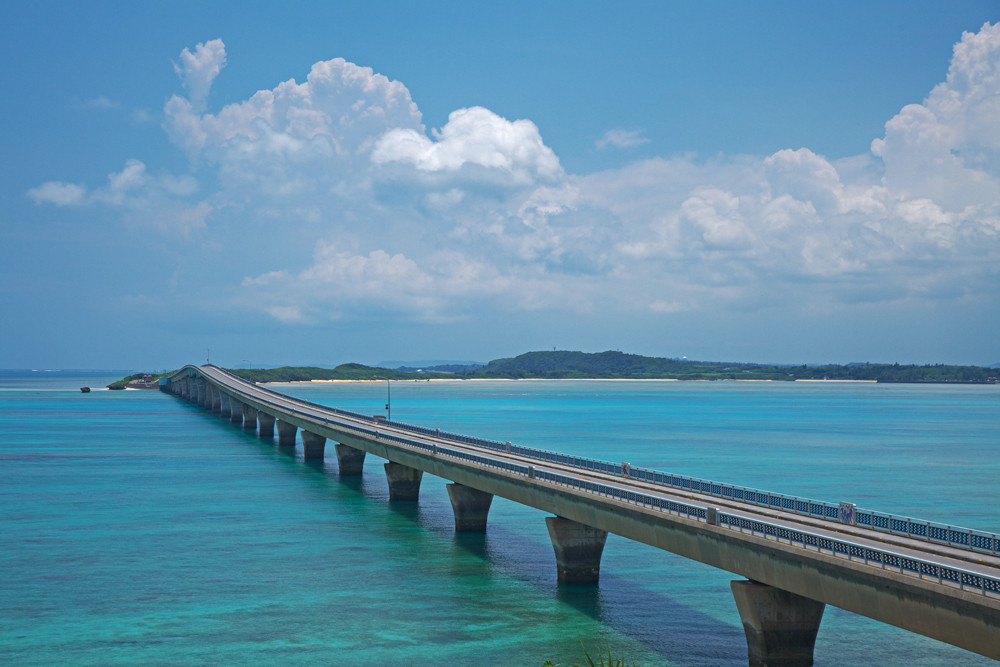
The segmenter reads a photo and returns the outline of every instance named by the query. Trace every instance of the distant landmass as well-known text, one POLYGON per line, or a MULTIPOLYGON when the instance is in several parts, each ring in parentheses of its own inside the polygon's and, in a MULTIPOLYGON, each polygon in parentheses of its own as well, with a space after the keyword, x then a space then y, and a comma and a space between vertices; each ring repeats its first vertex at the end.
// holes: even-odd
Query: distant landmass
POLYGON ((403 371, 414 371, 433 370, 445 372, 460 372, 461 369, 471 369, 481 367, 486 365, 485 363, 472 361, 438 360, 420 360, 418 361, 383 361, 378 363, 377 367, 385 368, 403 371))
MULTIPOLYGON (((570 351, 537 351, 491 361, 487 364, 450 362, 437 365, 405 366, 390 368, 348 363, 333 368, 295 367, 227 369, 236 375, 252 382, 289 382, 321 380, 408 380, 451 379, 661 379, 701 381, 763 380, 773 381, 828 380, 870 381, 885 383, 922 383, 997 384, 998 370, 989 367, 944 365, 913 365, 861 363, 816 365, 785 365, 695 361, 680 359, 650 357, 613 351, 590 353, 570 351)), ((136 386, 137 381, 149 382, 169 373, 151 375, 137 374, 114 383, 115 387, 136 386)))
POLYGON ((971 366, 876 364, 864 363, 792 366, 725 362, 712 362, 650 357, 613 351, 594 353, 561 351, 527 353, 512 358, 495 360, 469 374, 474 377, 519 378, 670 379, 685 380, 767 380, 782 381, 805 380, 846 380, 883 382, 988 383, 997 374, 989 368, 971 366))
POLYGON ((791 366, 732 362, 711 362, 651 357, 612 351, 593 353, 570 351, 537 351, 495 360, 485 364, 450 362, 439 365, 404 366, 394 369, 345 363, 332 369, 312 367, 285 367, 270 369, 232 369, 233 373, 251 381, 262 382, 325 380, 412 380, 441 378, 464 379, 637 379, 710 380, 760 380, 783 381, 808 380, 844 380, 898 383, 996 383, 997 371, 986 367, 945 365, 912 365, 863 363, 791 366))

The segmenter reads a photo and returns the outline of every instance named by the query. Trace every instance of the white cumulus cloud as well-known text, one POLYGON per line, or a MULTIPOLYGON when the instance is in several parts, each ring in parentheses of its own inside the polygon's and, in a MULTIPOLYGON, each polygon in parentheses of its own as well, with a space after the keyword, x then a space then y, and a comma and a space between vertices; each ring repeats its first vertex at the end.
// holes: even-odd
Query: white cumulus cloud
POLYGON ((641 132, 637 130, 628 130, 620 128, 615 128, 607 131, 603 137, 594 144, 599 149, 612 148, 631 148, 648 143, 648 139, 642 136, 641 132))
MULTIPOLYGON (((956 43, 948 76, 919 103, 900 108, 867 154, 834 160, 799 145, 761 156, 661 156, 592 174, 567 174, 533 121, 507 119, 476 105, 452 111, 445 126, 428 133, 405 85, 340 58, 315 63, 302 83, 289 79, 212 112, 206 109, 211 84, 228 60, 223 42, 214 40, 182 52, 177 68, 188 96, 172 96, 164 107, 167 136, 192 158, 192 173, 169 175, 134 159, 96 187, 53 180, 27 192, 37 204, 108 207, 157 228, 199 232, 197 241, 217 248, 240 242, 248 264, 262 267, 236 286, 238 304, 293 325, 377 313, 438 322, 482 312, 605 313, 622 319, 640 311, 664 318, 683 311, 779 306, 802 310, 929 299, 1000 300, 1000 34, 1000 27, 988 24, 956 43)), ((639 133, 613 129, 601 145, 627 148, 645 140, 639 133)))
POLYGON ((198 184, 191 176, 150 175, 145 164, 137 159, 128 159, 122 170, 108 174, 106 184, 92 190, 82 185, 55 181, 47 182, 28 191, 28 196, 39 204, 50 204, 62 207, 106 206, 118 211, 130 225, 149 228, 165 233, 186 236, 194 230, 202 228, 213 209, 207 201, 193 202, 187 200, 198 191, 198 184))
MULTIPOLYGON (((192 155, 218 164, 225 170, 239 165, 250 166, 260 162, 284 163, 316 159, 351 159, 358 154, 367 152, 378 137, 393 128, 422 128, 420 115, 405 86, 367 68, 337 58, 315 63, 302 84, 290 79, 269 90, 259 90, 245 101, 227 105, 216 114, 201 113, 197 98, 173 96, 165 105, 166 127, 171 137, 192 155)), ((225 47, 221 40, 211 41, 214 63, 225 62, 225 47)), ((214 77, 204 76, 198 80, 207 87, 214 77)))
POLYGON ((275 271, 244 279, 242 285, 257 306, 284 322, 337 319, 348 313, 359 315, 371 311, 394 310, 412 319, 430 321, 460 317, 451 305, 454 300, 463 301, 504 294, 511 285, 511 278, 500 273, 494 266, 452 251, 434 253, 417 261, 401 253, 392 254, 380 249, 364 254, 341 248, 334 242, 322 240, 316 244, 312 265, 299 272, 275 271))
POLYGON ((901 197, 929 197, 946 209, 957 212, 969 206, 992 207, 1000 200, 1000 78, 1000 24, 987 24, 977 33, 965 33, 956 45, 946 81, 938 84, 921 104, 909 104, 885 124, 885 137, 873 141, 872 150, 885 164, 885 184, 901 197))
POLYGON ((76 206, 86 203, 87 190, 83 185, 54 181, 49 181, 29 190, 27 195, 37 203, 47 203, 59 206, 76 206))
POLYGON ((562 169, 553 151, 545 145, 536 125, 528 120, 509 121, 482 107, 472 107, 451 112, 447 125, 433 133, 433 140, 420 131, 402 128, 389 131, 378 140, 371 158, 376 163, 402 162, 413 165, 418 170, 428 172, 454 172, 468 165, 509 173, 517 183, 530 183, 537 179, 552 180, 562 176, 562 169))
POLYGON ((221 39, 217 39, 198 44, 193 52, 186 48, 180 53, 179 62, 174 64, 174 68, 188 92, 188 99, 195 109, 203 109, 205 105, 212 83, 226 64, 226 56, 224 44, 221 39))

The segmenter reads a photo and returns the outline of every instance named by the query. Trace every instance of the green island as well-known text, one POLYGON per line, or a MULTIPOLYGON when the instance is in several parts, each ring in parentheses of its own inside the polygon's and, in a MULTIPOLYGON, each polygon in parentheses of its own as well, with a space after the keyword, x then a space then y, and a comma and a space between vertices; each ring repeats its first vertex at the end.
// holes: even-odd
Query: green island
MULTIPOLYGON (((491 361, 487 364, 436 366, 420 369, 411 368, 389 369, 353 363, 343 364, 334 368, 296 367, 226 369, 239 377, 254 382, 299 382, 319 380, 356 380, 507 379, 651 379, 701 381, 729 381, 742 380, 773 381, 817 380, 863 381, 887 383, 925 383, 996 384, 998 372, 995 368, 977 366, 876 364, 866 363, 811 365, 786 365, 692 361, 685 359, 658 358, 612 351, 593 353, 570 351, 537 351, 491 361)), ((164 375, 138 373, 108 385, 114 388, 155 388, 156 379, 164 375)))

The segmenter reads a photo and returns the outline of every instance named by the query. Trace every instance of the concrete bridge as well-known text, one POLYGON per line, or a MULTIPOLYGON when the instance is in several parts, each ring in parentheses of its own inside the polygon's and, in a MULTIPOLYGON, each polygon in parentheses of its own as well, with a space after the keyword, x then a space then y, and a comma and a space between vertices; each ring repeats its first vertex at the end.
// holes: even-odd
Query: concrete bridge
POLYGON ((306 459, 324 458, 326 441, 334 442, 341 475, 361 475, 366 453, 383 459, 391 500, 417 500, 423 472, 447 479, 457 531, 485 531, 492 498, 498 496, 553 514, 546 518, 560 582, 597 582, 603 548, 608 532, 636 540, 746 577, 730 584, 747 637, 749 665, 812 665, 815 640, 826 603, 1000 660, 1000 535, 862 510, 847 503, 825 503, 633 467, 462 436, 351 413, 294 399, 245 381, 215 366, 187 366, 161 381, 161 389, 192 402, 268 439, 276 434, 279 447, 294 447, 299 432, 306 459))

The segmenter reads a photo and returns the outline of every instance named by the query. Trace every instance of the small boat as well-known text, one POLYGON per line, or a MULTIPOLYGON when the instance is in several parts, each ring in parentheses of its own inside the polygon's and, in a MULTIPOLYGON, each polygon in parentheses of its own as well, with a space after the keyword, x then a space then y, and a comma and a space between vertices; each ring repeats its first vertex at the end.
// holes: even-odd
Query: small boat
POLYGON ((90 387, 86 386, 82 387, 80 389, 82 393, 88 393, 91 391, 90 387))

